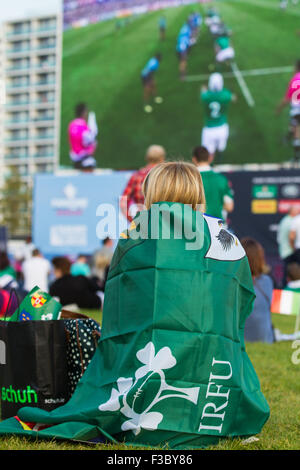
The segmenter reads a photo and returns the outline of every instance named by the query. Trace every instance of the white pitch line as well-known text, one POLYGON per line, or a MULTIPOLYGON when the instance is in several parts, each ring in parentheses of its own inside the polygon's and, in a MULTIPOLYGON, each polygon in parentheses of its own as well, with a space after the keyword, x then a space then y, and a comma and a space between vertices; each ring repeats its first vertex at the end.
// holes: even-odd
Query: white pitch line
POLYGON ((240 71, 235 62, 232 62, 231 65, 232 70, 239 85, 246 101, 250 107, 252 107, 256 104, 249 89, 240 71))
MULTIPOLYGON (((268 75, 286 73, 290 73, 294 70, 294 66, 286 66, 284 67, 278 67, 258 69, 243 70, 239 72, 243 77, 250 76, 255 76, 268 75)), ((203 81, 208 80, 211 74, 202 74, 200 75, 191 75, 186 77, 184 81, 203 81)), ((222 74, 224 78, 232 78, 236 75, 232 72, 226 72, 222 74)))

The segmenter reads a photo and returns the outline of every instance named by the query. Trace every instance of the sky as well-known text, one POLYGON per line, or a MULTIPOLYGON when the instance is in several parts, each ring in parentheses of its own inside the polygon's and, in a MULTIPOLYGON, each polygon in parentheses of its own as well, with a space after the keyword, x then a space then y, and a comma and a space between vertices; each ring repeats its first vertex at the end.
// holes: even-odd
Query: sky
POLYGON ((51 14, 55 12, 62 11, 62 0, 0 0, 0 23, 4 21, 11 20, 17 20, 21 18, 28 17, 51 14))

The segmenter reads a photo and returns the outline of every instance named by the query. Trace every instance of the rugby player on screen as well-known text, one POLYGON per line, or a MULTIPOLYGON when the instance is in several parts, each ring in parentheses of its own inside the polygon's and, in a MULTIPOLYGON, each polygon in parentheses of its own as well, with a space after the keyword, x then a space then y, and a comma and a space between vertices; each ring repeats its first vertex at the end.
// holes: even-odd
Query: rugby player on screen
POLYGON ((222 75, 219 73, 213 73, 209 79, 208 87, 202 87, 201 94, 201 100, 204 106, 205 121, 203 130, 202 131, 202 140, 201 145, 209 151, 210 157, 210 162, 213 162, 217 154, 224 152, 227 146, 227 142, 229 137, 229 128, 227 116, 228 110, 230 103, 236 101, 236 96, 230 91, 224 87, 224 81, 222 75))
POLYGON ((96 166, 96 161, 94 156, 97 146, 96 138, 98 134, 98 129, 95 114, 89 112, 87 105, 84 103, 79 103, 75 109, 75 119, 71 121, 68 128, 68 132, 70 148, 70 157, 73 163, 74 168, 82 171, 89 172, 94 170, 96 166))
POLYGON ((147 62, 141 73, 141 77, 143 86, 144 94, 144 108, 145 112, 150 113, 154 110, 150 103, 151 99, 154 99, 154 102, 158 104, 162 103, 162 98, 159 96, 157 96, 157 88, 155 78, 155 74, 159 68, 162 58, 162 54, 158 53, 147 62))
POLYGON ((227 35, 216 37, 215 44, 216 62, 220 64, 221 63, 230 63, 230 61, 234 59, 235 55, 235 52, 231 44, 230 39, 227 35))
POLYGON ((287 106, 291 107, 290 108, 289 117, 290 115, 289 133, 292 138, 292 140, 294 151, 294 156, 293 160, 299 163, 300 157, 300 60, 298 60, 295 66, 295 71, 294 75, 290 81, 286 92, 284 96, 277 107, 277 114, 280 114, 283 109, 287 106))
POLYGON ((176 51, 179 61, 179 79, 184 80, 186 75, 187 65, 187 60, 189 49, 189 38, 186 36, 179 36, 177 40, 176 51))

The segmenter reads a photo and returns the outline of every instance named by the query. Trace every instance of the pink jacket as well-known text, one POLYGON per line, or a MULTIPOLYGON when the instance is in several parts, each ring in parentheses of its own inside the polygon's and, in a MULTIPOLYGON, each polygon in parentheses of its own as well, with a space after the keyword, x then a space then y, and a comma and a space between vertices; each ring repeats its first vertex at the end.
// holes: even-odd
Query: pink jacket
POLYGON ((68 131, 69 135, 70 151, 70 156, 73 161, 78 161, 87 156, 92 156, 96 149, 97 144, 95 139, 96 137, 94 133, 90 129, 88 125, 84 119, 78 118, 70 123, 68 131))

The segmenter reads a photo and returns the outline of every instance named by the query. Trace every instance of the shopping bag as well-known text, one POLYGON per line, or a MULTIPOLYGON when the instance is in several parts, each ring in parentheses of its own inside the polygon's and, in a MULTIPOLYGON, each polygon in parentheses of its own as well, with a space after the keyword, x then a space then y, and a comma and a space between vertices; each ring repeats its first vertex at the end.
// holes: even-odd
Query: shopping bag
POLYGON ((64 322, 59 320, 52 321, 40 321, 10 322, 0 321, 0 374, 1 418, 5 419, 16 415, 19 409, 25 406, 37 407, 50 411, 57 407, 66 403, 70 396, 67 372, 67 365, 66 336, 64 322))
POLYGON ((11 316, 5 315, 4 320, 13 322, 18 321, 43 320, 55 320, 59 318, 62 307, 63 306, 47 293, 44 292, 36 285, 24 299, 16 310, 11 316))

